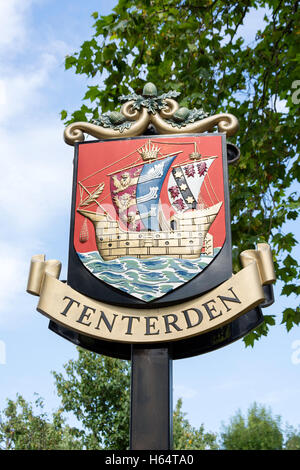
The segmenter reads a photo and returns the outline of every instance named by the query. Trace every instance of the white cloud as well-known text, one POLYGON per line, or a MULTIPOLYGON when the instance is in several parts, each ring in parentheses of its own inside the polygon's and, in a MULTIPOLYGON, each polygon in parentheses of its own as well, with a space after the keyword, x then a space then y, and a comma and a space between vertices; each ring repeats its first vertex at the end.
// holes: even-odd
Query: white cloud
POLYGON ((30 66, 25 70, 20 71, 13 68, 2 70, 2 75, 0 81, 0 100, 1 104, 0 123, 6 124, 9 118, 14 118, 14 122, 24 123, 24 116, 29 117, 30 113, 36 110, 37 103, 40 107, 44 100, 42 91, 50 78, 50 74, 54 71, 57 61, 55 57, 45 53, 40 59, 40 63, 30 66))
POLYGON ((289 387, 270 391, 263 396, 261 397, 260 402, 267 404, 269 406, 271 406, 285 403, 298 397, 300 392, 299 388, 289 387))
POLYGON ((245 380, 232 380, 228 381, 222 381, 222 382, 218 384, 218 389, 217 387, 218 393, 221 392, 234 390, 241 389, 247 387, 249 387, 250 384, 245 380))
MULTIPOLYGON (((0 248, 0 325, 8 327, 18 326, 24 317, 24 304, 34 303, 35 299, 26 294, 26 288, 31 256, 35 254, 44 253, 51 255, 51 247, 45 247, 43 240, 48 232, 55 232, 58 238, 62 231, 58 225, 59 217, 65 217, 68 225, 69 212, 71 200, 72 166, 73 151, 63 141, 62 131, 55 120, 49 120, 39 124, 35 121, 33 127, 24 129, 16 134, 0 133, 1 151, 0 169, 1 173, 0 198, 1 229, 0 248), (14 306, 22 304, 21 312, 14 306)), ((57 245, 61 241, 57 238, 57 245)))
POLYGON ((1 230, 0 237, 0 324, 7 326, 8 320, 19 315, 14 306, 21 302, 32 302, 31 296, 25 295, 30 259, 32 255, 46 251, 42 241, 47 233, 53 231, 59 217, 65 214, 68 222, 71 201, 72 167, 73 150, 63 142, 63 126, 59 119, 58 111, 52 110, 53 95, 49 91, 57 82, 64 56, 67 52, 67 46, 62 40, 50 37, 48 32, 38 43, 33 41, 34 34, 29 21, 32 6, 44 0, 0 0, 0 59, 1 65, 0 88, 0 169, 1 176, 0 197, 1 230))
POLYGON ((1 262, 0 277, 0 312, 2 312, 0 319, 0 324, 3 323, 5 312, 9 307, 10 302, 14 296, 24 292, 24 280, 26 277, 26 273, 28 270, 28 260, 25 259, 25 255, 19 248, 8 243, 0 239, 0 258, 1 262))
POLYGON ((198 391, 193 388, 178 384, 174 386, 174 395, 179 398, 186 399, 190 399, 195 397, 198 395, 198 391))
POLYGON ((41 112, 52 104, 49 100, 49 88, 53 91, 57 83, 57 74, 63 70, 64 57, 69 51, 70 47, 57 35, 57 31, 49 30, 44 31, 43 36, 38 38, 34 27, 33 16, 34 7, 43 5, 44 0, 0 0, 0 62, 1 66, 0 85, 0 124, 6 126, 10 124, 8 120, 13 119, 19 126, 41 112))
POLYGON ((0 80, 0 103, 1 109, 3 109, 7 102, 6 99, 7 97, 5 83, 3 80, 0 80))
MULTIPOLYGON (((72 172, 72 151, 63 141, 63 126, 59 119, 59 114, 51 111, 51 95, 48 90, 56 80, 63 56, 66 52, 67 46, 62 40, 52 39, 47 36, 37 44, 30 41, 31 57, 27 56, 27 48, 20 48, 19 53, 23 61, 16 63, 10 59, 9 51, 6 51, 6 60, 1 68, 0 87, 0 168, 1 174, 0 197, 0 212, 13 232, 23 230, 22 240, 31 237, 31 231, 35 233, 38 227, 51 222, 51 217, 70 206, 70 199, 72 172)), ((30 38, 31 30, 25 28, 26 13, 30 12, 30 7, 43 0, 0 0, 0 45, 4 41, 1 29, 3 18, 9 17, 5 41, 14 41, 17 36, 30 38)))
POLYGON ((0 52, 7 51, 7 48, 18 48, 21 44, 23 45, 26 38, 26 29, 25 18, 29 8, 32 4, 32 0, 0 0, 0 52))
POLYGON ((33 120, 31 128, 23 129, 16 134, 4 132, 0 132, 1 152, 1 160, 0 211, 2 218, 18 232, 22 229, 23 233, 22 237, 23 243, 28 236, 44 225, 48 225, 50 221, 57 213, 69 209, 70 202, 72 171, 72 152, 63 141, 62 130, 54 119, 39 123, 33 120))

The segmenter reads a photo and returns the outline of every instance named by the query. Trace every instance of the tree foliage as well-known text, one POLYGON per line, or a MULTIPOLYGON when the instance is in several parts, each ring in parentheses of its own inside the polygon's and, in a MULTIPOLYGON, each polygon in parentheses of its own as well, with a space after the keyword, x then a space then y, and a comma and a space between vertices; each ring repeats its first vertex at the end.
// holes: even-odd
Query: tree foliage
POLYGON ((182 410, 182 399, 179 399, 176 404, 173 416, 173 449, 176 450, 214 450, 218 449, 217 438, 216 434, 210 433, 206 433, 204 430, 204 426, 203 424, 197 429, 191 425, 186 417, 185 418, 186 414, 182 410))
POLYGON ((264 406, 254 403, 249 409, 247 414, 247 418, 244 418, 240 411, 230 420, 230 424, 228 426, 224 426, 221 434, 222 442, 222 447, 228 450, 283 450, 283 436, 280 417, 273 417, 271 411, 266 409, 264 406))
POLYGON ((288 450, 300 450, 300 428, 297 429, 292 426, 288 425, 287 428, 286 432, 286 436, 285 449, 288 450))
MULTIPOLYGON (((293 255, 293 248, 297 242, 294 235, 289 229, 289 222, 296 220, 299 213, 299 201, 296 184, 300 180, 299 159, 299 141, 296 130, 299 125, 299 112, 300 66, 299 62, 300 24, 299 2, 283 0, 246 0, 239 2, 224 0, 120 0, 110 15, 101 16, 95 11, 92 16, 95 20, 92 37, 84 41, 79 51, 66 57, 65 67, 93 79, 84 96, 84 104, 70 115, 65 110, 60 114, 66 123, 97 119, 102 112, 115 109, 119 104, 118 97, 134 92, 141 94, 145 82, 153 82, 159 87, 159 93, 171 90, 181 92, 180 105, 190 108, 203 108, 209 114, 227 112, 235 114, 240 122, 240 132, 231 140, 240 147, 242 156, 239 164, 230 169, 230 183, 234 269, 239 270, 238 255, 242 250, 252 248, 258 242, 269 242, 273 248, 277 278, 283 282, 282 295, 299 295, 299 265, 293 255), (255 40, 249 43, 242 37, 242 26, 247 20, 248 12, 259 9, 259 14, 265 13, 264 27, 256 32, 255 40)), ((300 306, 283 310, 282 321, 287 330, 300 323, 300 306)), ((269 327, 276 322, 270 314, 262 326, 246 339, 246 344, 253 344, 254 340, 268 333, 269 327)))
MULTIPOLYGON (((130 386, 130 364, 126 361, 101 356, 78 348, 78 359, 69 361, 64 367, 64 373, 54 373, 57 391, 62 400, 62 404, 65 411, 73 413, 83 427, 82 440, 84 447, 88 449, 104 449, 123 450, 129 448, 130 386)), ((205 433, 202 424, 198 430, 191 426, 182 410, 182 401, 178 400, 174 411, 173 420, 173 437, 174 449, 193 449, 216 448, 216 436, 211 433, 205 433)))
MULTIPOLYGON (((26 402, 24 398, 18 395, 15 401, 10 399, 7 403, 7 407, 0 413, 0 449, 7 450, 75 450, 79 449, 96 450, 124 450, 129 449, 130 385, 130 368, 128 362, 94 354, 85 350, 78 348, 78 359, 72 360, 65 364, 63 373, 54 373, 56 388, 61 401, 61 407, 50 417, 44 410, 44 402, 39 396, 33 404, 26 402), (66 422, 66 418, 63 413, 77 419, 76 426, 70 427, 66 422)), ((178 450, 191 449, 217 449, 216 435, 205 432, 202 424, 198 430, 191 426, 182 410, 182 400, 178 400, 173 417, 173 448, 178 450)))
POLYGON ((0 449, 5 450, 75 450, 81 449, 81 442, 77 429, 69 427, 62 416, 62 410, 60 409, 53 414, 50 419, 43 409, 44 405, 43 401, 39 396, 36 400, 34 404, 28 403, 22 396, 18 395, 16 401, 10 400, 7 401, 7 406, 0 415, 0 449))
MULTIPOLYGON (((129 393, 130 373, 127 362, 96 355, 78 348, 78 359, 72 360, 65 364, 63 373, 54 373, 58 393, 62 401, 60 408, 49 416, 44 410, 44 401, 39 397, 32 403, 28 403, 23 397, 18 395, 15 401, 11 399, 7 401, 7 406, 0 414, 0 450, 124 450, 129 449, 129 418, 130 412, 129 393), (76 424, 71 427, 66 419, 71 416, 77 418, 76 424)), ((273 417, 272 412, 261 405, 252 404, 245 419, 239 410, 231 419, 227 426, 223 425, 220 434, 206 432, 202 423, 198 428, 191 425, 182 409, 182 400, 178 399, 173 414, 173 450, 214 450, 218 449, 245 450, 279 449, 300 450, 300 427, 298 430, 289 425, 283 430, 281 417, 273 417)))
POLYGON ((65 373, 54 373, 56 384, 57 392, 61 399, 65 411, 73 413, 82 426, 84 431, 82 435, 84 446, 89 449, 126 449, 129 445, 130 389, 130 367, 129 362, 95 354, 79 348, 77 360, 70 360, 64 367, 65 373))

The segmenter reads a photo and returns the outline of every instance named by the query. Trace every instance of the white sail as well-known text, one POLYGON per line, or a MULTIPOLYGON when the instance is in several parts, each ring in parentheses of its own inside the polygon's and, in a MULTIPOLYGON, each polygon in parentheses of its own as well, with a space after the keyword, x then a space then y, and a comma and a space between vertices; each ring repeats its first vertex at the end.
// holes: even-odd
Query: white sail
POLYGON ((188 205, 185 204, 184 200, 181 196, 181 194, 174 177, 172 172, 169 178, 168 185, 168 189, 169 199, 172 206, 177 212, 182 212, 188 209, 188 205))
POLYGON ((187 164, 182 167, 186 179, 189 187, 196 201, 198 201, 199 196, 201 188, 207 173, 210 167, 214 160, 214 158, 210 158, 205 160, 187 164), (200 171, 199 164, 205 164, 205 168, 200 171))
POLYGON ((191 208, 191 207, 196 208, 199 199, 200 191, 208 171, 216 157, 212 157, 192 162, 186 163, 174 168, 170 176, 168 184, 168 189, 169 199, 172 205, 177 212, 183 212, 191 208))

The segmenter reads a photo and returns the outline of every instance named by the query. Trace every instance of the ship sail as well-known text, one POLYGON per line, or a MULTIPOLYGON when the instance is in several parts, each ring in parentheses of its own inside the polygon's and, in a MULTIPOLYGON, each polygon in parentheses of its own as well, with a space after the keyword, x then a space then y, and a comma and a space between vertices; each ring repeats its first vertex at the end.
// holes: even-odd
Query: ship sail
POLYGON ((138 211, 136 199, 136 193, 138 180, 144 165, 140 163, 140 165, 118 171, 110 176, 110 186, 112 197, 112 201, 117 214, 122 224, 126 229, 139 231, 145 228, 141 220, 141 217, 138 211))
POLYGON ((189 209, 204 209, 205 206, 201 207, 200 200, 199 202, 201 188, 208 171, 215 158, 213 157, 194 162, 184 164, 173 168, 168 184, 168 191, 170 203, 177 212, 183 212, 189 209))
POLYGON ((160 194, 164 179, 172 163, 177 155, 173 155, 161 160, 157 160, 150 163, 145 163, 138 179, 136 190, 136 201, 138 210, 141 217, 143 217, 143 224, 148 231, 160 231, 159 216, 159 208, 160 194))

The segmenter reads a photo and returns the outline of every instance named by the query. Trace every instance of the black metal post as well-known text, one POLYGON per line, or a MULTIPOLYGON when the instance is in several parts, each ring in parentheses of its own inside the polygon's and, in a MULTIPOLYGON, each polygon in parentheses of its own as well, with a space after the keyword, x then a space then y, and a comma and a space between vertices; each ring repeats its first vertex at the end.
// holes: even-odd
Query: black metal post
POLYGON ((131 412, 130 435, 130 446, 131 450, 168 450, 172 448, 172 361, 167 347, 148 348, 132 345, 131 366, 131 412))

